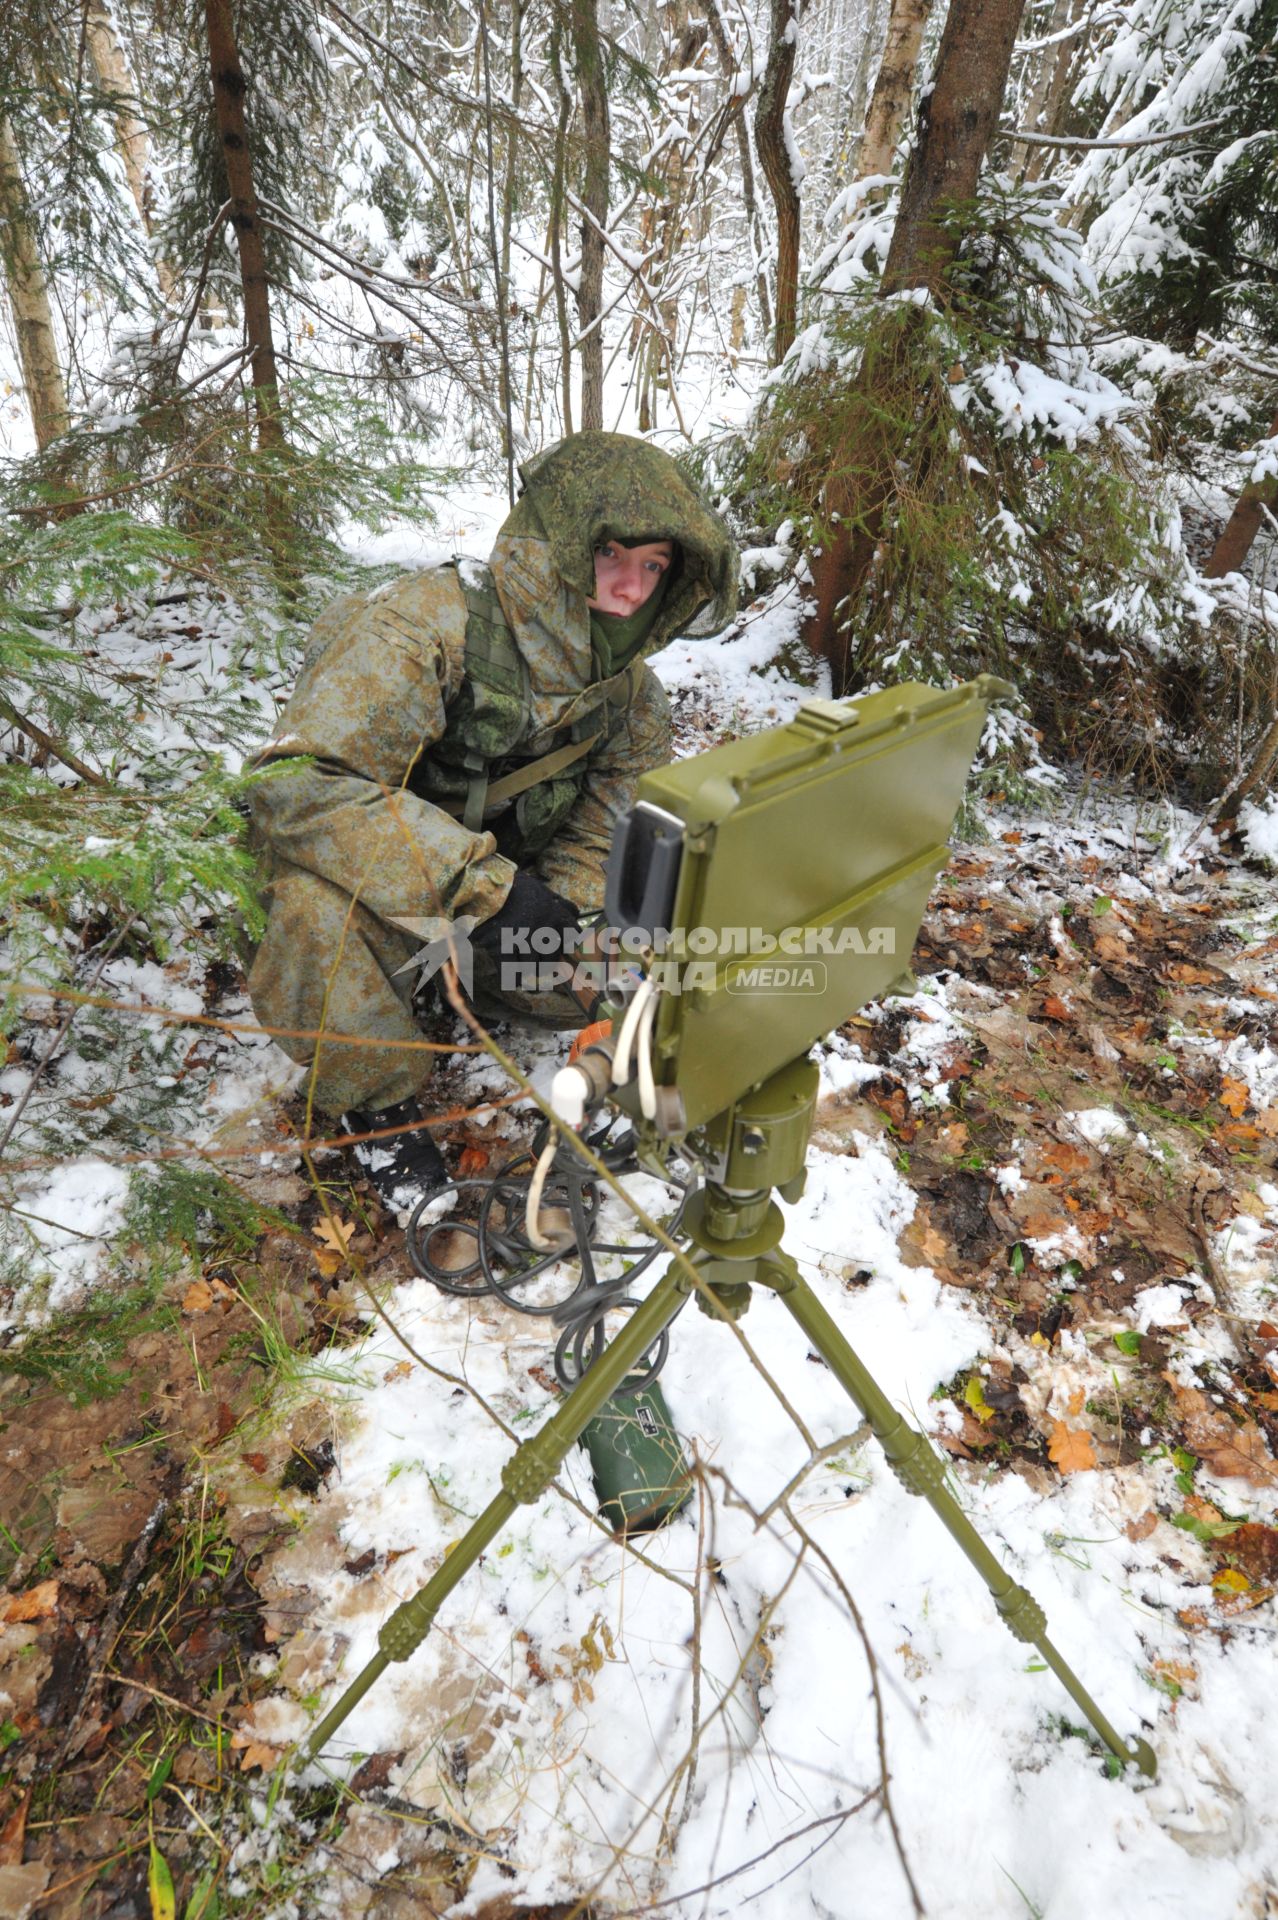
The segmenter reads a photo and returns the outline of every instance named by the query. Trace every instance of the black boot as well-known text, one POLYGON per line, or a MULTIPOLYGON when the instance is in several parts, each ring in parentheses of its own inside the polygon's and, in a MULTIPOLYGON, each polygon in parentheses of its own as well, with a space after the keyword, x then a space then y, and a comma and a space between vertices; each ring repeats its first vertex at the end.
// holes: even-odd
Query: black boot
POLYGON ((410 1212, 426 1199, 447 1189, 451 1185, 444 1160, 427 1129, 418 1124, 422 1118, 418 1100, 411 1098, 379 1111, 351 1110, 341 1115, 341 1124, 348 1133, 380 1133, 382 1137, 359 1142, 349 1149, 357 1164, 372 1184, 383 1207, 396 1214, 410 1212), (410 1127, 413 1131, 385 1132, 410 1127))

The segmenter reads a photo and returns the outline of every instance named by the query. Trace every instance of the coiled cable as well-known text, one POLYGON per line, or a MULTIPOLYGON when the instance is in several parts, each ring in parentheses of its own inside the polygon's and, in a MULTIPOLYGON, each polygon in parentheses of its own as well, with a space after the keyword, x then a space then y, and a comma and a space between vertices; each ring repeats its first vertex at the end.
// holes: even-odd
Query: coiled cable
MULTIPOLYGON (((409 1220, 405 1242, 414 1271, 448 1294, 469 1298, 491 1295, 519 1312, 555 1320, 562 1328, 553 1359, 559 1383, 569 1391, 604 1349, 606 1314, 639 1304, 629 1291, 664 1250, 662 1241, 604 1242, 596 1240, 601 1206, 598 1182, 575 1148, 575 1138, 546 1127, 535 1137, 531 1151, 516 1154, 493 1175, 455 1182, 453 1211, 438 1221, 422 1218, 432 1201, 423 1200, 409 1220), (552 1241, 543 1232, 540 1246, 528 1229, 544 1208, 567 1216, 569 1232, 552 1241), (547 1297, 529 1298, 535 1282, 562 1269, 563 1285, 547 1297), (475 1259, 457 1264, 446 1257, 457 1252, 457 1237, 474 1242, 475 1259), (599 1262, 623 1262, 623 1272, 610 1279, 600 1279, 599 1262)), ((611 1173, 637 1171, 632 1130, 612 1139, 612 1119, 586 1140, 611 1173)), ((655 1379, 666 1359, 669 1342, 664 1332, 639 1370, 628 1376, 617 1393, 628 1396, 655 1379)), ((681 1192, 680 1204, 667 1230, 676 1235, 689 1186, 670 1170, 666 1176, 681 1192)))

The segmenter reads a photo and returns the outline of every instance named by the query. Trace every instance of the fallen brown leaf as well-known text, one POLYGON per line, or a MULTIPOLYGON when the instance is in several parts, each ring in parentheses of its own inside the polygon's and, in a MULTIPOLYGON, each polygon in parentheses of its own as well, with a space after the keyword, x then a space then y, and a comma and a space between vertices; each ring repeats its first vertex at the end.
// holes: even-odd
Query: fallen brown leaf
POLYGON ((32 1622, 50 1617, 56 1609, 59 1585, 57 1579, 48 1579, 22 1592, 4 1597, 0 1602, 0 1621, 7 1623, 32 1622))
POLYGON ((1049 1457, 1062 1474, 1091 1470, 1098 1465, 1092 1436, 1086 1430, 1070 1428, 1064 1421, 1057 1420, 1053 1425, 1048 1447, 1049 1457))
POLYGON ((1017 1214, 1025 1238, 1029 1240, 1045 1239, 1063 1233, 1069 1224, 1057 1210, 1040 1207, 1035 1210, 1017 1214))
POLYGON ((1214 1472, 1224 1477, 1241 1477, 1258 1486, 1278 1486, 1278 1465, 1271 1456, 1259 1428, 1249 1418, 1237 1423, 1201 1391, 1172 1382, 1174 1397, 1187 1445, 1214 1472))
POLYGON ((1165 1682, 1171 1682, 1178 1691, 1192 1692, 1194 1698, 1197 1693, 1198 1671, 1191 1663, 1160 1657, 1151 1661, 1151 1671, 1156 1678, 1165 1682))
POLYGON ((312 1233, 326 1248, 344 1258, 350 1242, 357 1230, 357 1224, 353 1221, 346 1221, 334 1216, 325 1216, 312 1229, 312 1233))
POLYGON ((1043 1143, 1038 1149, 1038 1157, 1043 1166, 1050 1169, 1058 1177, 1083 1174, 1091 1170, 1095 1157, 1086 1149, 1071 1142, 1053 1140, 1043 1143))
POLYGON ((413 1363, 406 1359, 401 1359, 393 1364, 383 1376, 384 1384, 391 1384, 397 1381, 411 1376, 413 1369, 413 1363))
POLYGON ((1130 942, 1114 934, 1101 932, 1094 940, 1094 950, 1098 958, 1112 964, 1125 964, 1130 960, 1132 951, 1130 942))
POLYGON ((1259 1523, 1244 1523, 1231 1534, 1217 1543, 1217 1550, 1242 1569, 1256 1586, 1278 1582, 1278 1529, 1259 1523))
POLYGON ((1274 1589, 1248 1586, 1242 1590, 1214 1590, 1214 1599, 1218 1610, 1223 1613, 1236 1614, 1251 1610, 1265 1603, 1273 1597, 1274 1589))
POLYGON ((182 1312, 188 1314, 205 1312, 213 1305, 213 1289, 205 1279, 195 1279, 188 1287, 182 1300, 182 1312))
POLYGON ((395 1752, 376 1752, 370 1755, 356 1771, 350 1782, 351 1791, 359 1795, 387 1787, 392 1770, 401 1763, 404 1757, 403 1749, 395 1752))
POLYGON ((901 1237, 912 1250, 918 1254, 923 1262, 932 1267, 949 1265, 950 1250, 944 1237, 920 1214, 901 1237))
POLYGON ((1151 1507, 1142 1514, 1128 1521, 1125 1525, 1124 1530, 1127 1537, 1134 1542, 1148 1538, 1156 1528, 1159 1516, 1156 1509, 1151 1507))
POLYGON ((1237 1119, 1241 1119, 1242 1115, 1250 1102, 1250 1091, 1245 1082, 1225 1076, 1222 1081, 1222 1090, 1220 1096, 1220 1104, 1237 1119))
POLYGON ((995 1438, 965 1406, 960 1409, 963 1421, 961 1438, 966 1449, 985 1449, 994 1444, 995 1438))

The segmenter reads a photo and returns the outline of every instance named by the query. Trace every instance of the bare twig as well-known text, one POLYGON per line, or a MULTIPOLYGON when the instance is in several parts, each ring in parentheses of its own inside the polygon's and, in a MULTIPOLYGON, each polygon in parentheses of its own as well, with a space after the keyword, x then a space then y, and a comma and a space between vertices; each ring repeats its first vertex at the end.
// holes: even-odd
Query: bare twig
POLYGON ((0 716, 87 783, 97 787, 106 787, 110 784, 104 776, 90 768, 68 748, 13 706, 4 696, 0 694, 0 716))
POLYGON ((1095 139, 1041 134, 1022 130, 1002 130, 992 136, 992 140, 1009 140, 1016 143, 1066 149, 1097 150, 1113 150, 1130 149, 1163 144, 1212 130, 1224 124, 1225 116, 1218 116, 1211 119, 1162 133, 1128 138, 1103 138, 1095 139))

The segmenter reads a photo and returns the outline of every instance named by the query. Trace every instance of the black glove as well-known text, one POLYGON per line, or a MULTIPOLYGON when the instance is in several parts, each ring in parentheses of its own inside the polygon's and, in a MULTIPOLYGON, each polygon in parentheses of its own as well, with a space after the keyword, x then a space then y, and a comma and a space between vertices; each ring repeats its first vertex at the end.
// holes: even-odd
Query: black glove
POLYGON ((553 891, 532 870, 518 869, 508 895, 501 908, 472 932, 471 941, 476 948, 494 954, 516 954, 538 958, 553 957, 563 952, 564 935, 571 929, 575 934, 579 928, 578 910, 567 900, 553 891), (549 929, 555 936, 553 945, 546 939, 543 930, 549 929), (534 943, 533 935, 541 934, 540 942, 534 943))

